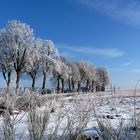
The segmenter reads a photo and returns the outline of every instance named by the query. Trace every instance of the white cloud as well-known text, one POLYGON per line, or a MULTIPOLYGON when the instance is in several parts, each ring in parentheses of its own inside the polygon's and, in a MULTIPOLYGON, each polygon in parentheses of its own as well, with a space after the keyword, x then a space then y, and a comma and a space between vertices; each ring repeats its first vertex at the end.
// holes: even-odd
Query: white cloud
POLYGON ((67 52, 71 52, 75 53, 79 54, 77 53, 83 54, 94 55, 101 56, 105 57, 112 58, 120 57, 125 55, 125 52, 120 50, 116 48, 98 48, 87 46, 83 47, 82 45, 82 47, 78 46, 74 46, 62 45, 57 45, 57 47, 63 49, 67 50, 67 52))
POLYGON ((76 56, 76 55, 70 52, 68 52, 64 51, 64 52, 59 53, 63 56, 70 58, 75 58, 76 56))
POLYGON ((98 11, 109 16, 127 24, 136 25, 140 25, 140 1, 136 0, 126 0, 128 1, 124 0, 77 0, 77 2, 83 5, 84 5, 91 10, 93 9, 98 11))
POLYGON ((132 62, 127 62, 123 63, 123 66, 128 66, 132 64, 132 62))

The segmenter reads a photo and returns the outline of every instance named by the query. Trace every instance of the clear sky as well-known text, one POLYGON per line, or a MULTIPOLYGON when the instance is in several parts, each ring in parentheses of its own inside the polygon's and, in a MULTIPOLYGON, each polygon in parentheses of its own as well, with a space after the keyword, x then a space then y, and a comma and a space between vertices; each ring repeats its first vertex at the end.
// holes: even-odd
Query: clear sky
POLYGON ((104 66, 109 68, 112 83, 118 86, 123 87, 133 87, 138 79, 140 79, 140 0, 0 0, 0 27, 4 27, 8 20, 16 19, 25 22, 31 26, 34 30, 36 37, 47 39, 51 39, 59 49, 62 54, 68 57, 73 60, 79 60, 84 59, 93 62, 97 67, 104 66))

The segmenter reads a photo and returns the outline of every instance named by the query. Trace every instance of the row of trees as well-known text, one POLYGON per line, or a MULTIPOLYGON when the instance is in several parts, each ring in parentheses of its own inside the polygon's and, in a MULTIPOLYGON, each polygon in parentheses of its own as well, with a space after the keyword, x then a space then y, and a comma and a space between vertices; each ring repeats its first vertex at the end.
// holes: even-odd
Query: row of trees
POLYGON ((62 92, 67 91, 78 92, 82 90, 83 91, 89 92, 93 91, 92 92, 96 90, 97 91, 104 91, 106 86, 109 84, 109 79, 108 70, 105 68, 96 68, 92 63, 85 61, 72 62, 63 57, 61 57, 61 60, 63 65, 62 68, 61 66, 62 70, 58 72, 57 69, 55 69, 53 75, 54 75, 53 79, 56 81, 57 85, 57 91, 60 91, 61 88, 61 93, 62 92), (61 87, 60 86, 61 84, 61 87))
POLYGON ((92 64, 86 61, 72 62, 63 57, 60 56, 57 49, 54 46, 53 42, 50 40, 44 40, 39 38, 35 38, 33 30, 29 26, 19 21, 13 20, 9 21, 6 27, 0 30, 0 70, 7 85, 8 90, 10 86, 12 73, 15 73, 16 77, 16 93, 20 87, 19 83, 22 75, 26 73, 31 77, 32 81, 32 89, 34 92, 36 79, 39 74, 43 76, 42 86, 42 90, 45 91, 46 87, 46 80, 49 75, 53 76, 53 80, 56 85, 57 92, 63 92, 66 90, 75 92, 76 91, 80 91, 82 86, 87 91, 93 91, 96 86, 96 90, 105 89, 105 86, 109 84, 109 79, 108 72, 106 68, 97 68, 92 64))

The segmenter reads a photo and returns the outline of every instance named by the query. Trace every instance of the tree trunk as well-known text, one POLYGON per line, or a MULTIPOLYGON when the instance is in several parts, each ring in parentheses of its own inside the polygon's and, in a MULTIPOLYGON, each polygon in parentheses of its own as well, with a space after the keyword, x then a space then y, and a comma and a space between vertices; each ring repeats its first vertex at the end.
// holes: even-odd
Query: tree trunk
POLYGON ((89 83, 89 92, 91 92, 91 85, 89 83))
POLYGON ((11 81, 11 76, 12 72, 10 72, 12 71, 8 72, 8 76, 7 83, 7 90, 9 93, 9 89, 11 81))
POLYGON ((11 79, 11 72, 8 73, 8 75, 7 86, 8 90, 10 85, 11 79))
POLYGON ((16 73, 16 77, 17 75, 16 80, 16 93, 18 93, 19 87, 20 77, 20 73, 17 69, 16 73))
POLYGON ((102 84, 101 89, 102 92, 106 91, 105 90, 105 86, 106 85, 102 84))
POLYGON ((94 85, 94 81, 92 81, 92 85, 91 85, 92 87, 91 91, 94 92, 94 87, 95 89, 94 85))
POLYGON ((96 92, 100 92, 101 91, 101 87, 102 86, 98 85, 96 87, 96 92))
POLYGON ((79 92, 81 87, 81 85, 80 81, 78 81, 78 85, 77 92, 79 92))
POLYGON ((61 92, 64 93, 64 79, 61 79, 62 88, 61 92))
POLYGON ((60 81, 59 83, 60 79, 58 75, 57 82, 57 93, 59 93, 60 87, 60 81))
POLYGON ((7 82, 6 73, 2 71, 3 77, 6 82, 7 85, 7 82))
POLYGON ((7 77, 6 74, 6 72, 4 72, 2 71, 3 76, 7 86, 7 90, 9 93, 9 88, 11 81, 11 74, 12 72, 11 71, 7 73, 7 77))
POLYGON ((68 79, 69 88, 69 92, 71 92, 71 81, 72 80, 68 79))
POLYGON ((89 90, 89 80, 87 80, 86 88, 86 92, 90 91, 89 90))
POLYGON ((43 81, 42 90, 45 91, 46 85, 46 73, 43 73, 43 81))
POLYGON ((73 79, 71 85, 72 83, 72 92, 75 92, 75 85, 73 79))
POLYGON ((32 91, 36 90, 35 89, 35 76, 33 76, 32 79, 32 91))

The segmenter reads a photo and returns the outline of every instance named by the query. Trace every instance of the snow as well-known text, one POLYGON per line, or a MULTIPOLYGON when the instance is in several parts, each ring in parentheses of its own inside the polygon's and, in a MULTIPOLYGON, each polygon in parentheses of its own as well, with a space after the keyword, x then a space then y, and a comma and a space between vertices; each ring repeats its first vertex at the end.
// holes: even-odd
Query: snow
MULTIPOLYGON (((123 93, 125 94, 118 94, 114 99, 114 95, 110 93, 98 93, 77 94, 67 97, 60 97, 62 96, 55 98, 50 98, 44 102, 43 102, 42 106, 37 108, 37 110, 39 114, 43 112, 46 109, 50 111, 53 107, 54 111, 50 115, 49 124, 46 133, 52 133, 55 128, 57 124, 59 124, 59 128, 57 132, 57 133, 61 135, 63 133, 63 129, 67 126, 68 122, 68 118, 74 119, 69 121, 75 124, 73 124, 72 128, 75 129, 78 124, 76 119, 81 117, 79 113, 83 113, 84 116, 87 112, 88 121, 86 126, 85 129, 89 130, 91 129, 95 127, 97 128, 98 126, 96 117, 106 123, 111 124, 112 128, 116 129, 120 127, 120 122, 122 121, 124 126, 128 126, 132 121, 134 114, 134 97, 130 96, 127 96, 126 92, 123 93)), ((24 133, 25 138, 28 134, 27 125, 27 119, 28 111, 25 115, 25 112, 21 112, 18 116, 17 119, 23 118, 16 124, 16 133, 17 137, 20 135, 24 133)), ((140 114, 140 99, 138 96, 136 99, 136 114, 140 114)), ((53 95, 41 95, 44 97, 37 97, 39 98, 43 98, 43 100, 48 97, 53 95)), ((1 125, 0 126, 2 126, 2 118, 1 116, 0 121, 1 125)), ((91 132, 90 131, 87 133, 89 134, 91 132)))

